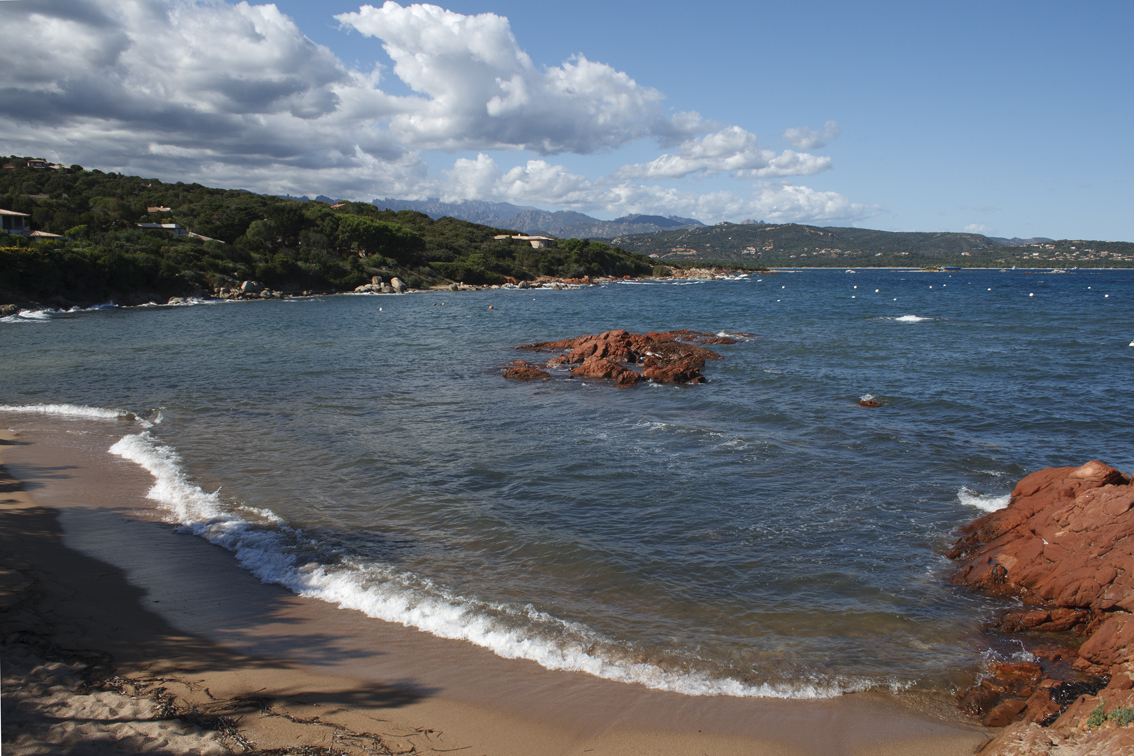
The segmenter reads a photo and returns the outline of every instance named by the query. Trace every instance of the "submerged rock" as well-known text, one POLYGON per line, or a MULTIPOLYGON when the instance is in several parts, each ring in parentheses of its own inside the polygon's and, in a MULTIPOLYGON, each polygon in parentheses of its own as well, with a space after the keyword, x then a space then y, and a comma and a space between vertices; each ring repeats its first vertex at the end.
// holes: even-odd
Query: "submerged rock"
POLYGON ((1018 598, 1026 606, 1006 612, 992 627, 998 631, 1017 634, 1025 644, 1042 631, 1045 641, 1032 649, 1042 680, 1030 675, 1026 685, 1006 678, 995 664, 990 666, 984 679, 961 695, 961 705, 990 726, 1008 727, 980 752, 986 754, 1057 753, 1063 747, 1078 753, 1119 754, 1134 746, 1134 732, 1108 722, 1107 712, 1134 704, 1134 584, 1134 486, 1125 474, 1097 460, 1078 467, 1048 468, 1023 478, 1015 487, 1007 507, 981 517, 961 529, 961 535, 947 555, 959 563, 948 579, 992 595, 1018 598), (1048 642, 1051 633, 1068 633, 1063 649, 1048 642))

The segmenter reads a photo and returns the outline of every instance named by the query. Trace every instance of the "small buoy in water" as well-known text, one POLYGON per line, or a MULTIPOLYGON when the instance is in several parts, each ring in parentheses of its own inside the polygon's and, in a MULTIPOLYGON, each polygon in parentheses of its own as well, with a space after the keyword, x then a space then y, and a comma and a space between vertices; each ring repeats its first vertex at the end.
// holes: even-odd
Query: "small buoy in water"
POLYGON ((881 290, 877 289, 876 288, 875 293, 879 293, 879 291, 881 290))
POLYGON ((1034 297, 1034 293, 1029 293, 1029 297, 1034 297))
POLYGON ((1109 294, 1106 294, 1105 296, 1104 294, 1104 298, 1109 298, 1109 294))
POLYGON ((856 298, 855 295, 852 295, 852 298, 856 298))
POLYGON ((494 309, 494 308, 491 304, 490 306, 489 304, 488 309, 494 309))
POLYGON ((866 394, 861 397, 859 402, 860 406, 869 407, 878 407, 882 405, 879 402, 875 400, 874 396, 870 394, 866 394))

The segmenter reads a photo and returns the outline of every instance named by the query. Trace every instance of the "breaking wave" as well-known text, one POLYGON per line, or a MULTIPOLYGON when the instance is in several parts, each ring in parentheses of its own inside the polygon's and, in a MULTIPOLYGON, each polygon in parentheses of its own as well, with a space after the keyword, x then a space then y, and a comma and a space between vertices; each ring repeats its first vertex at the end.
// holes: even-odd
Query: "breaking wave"
POLYGON ((548 669, 583 672, 603 678, 687 695, 792 698, 824 698, 881 687, 896 691, 908 685, 864 679, 753 684, 700 671, 674 671, 643 660, 633 647, 608 639, 583 624, 559 619, 528 605, 521 607, 492 603, 451 593, 424 578, 389 566, 345 558, 332 565, 319 560, 319 544, 266 509, 228 506, 216 492, 208 493, 190 481, 183 472, 176 451, 156 441, 148 431, 123 437, 109 451, 144 468, 156 479, 147 496, 187 530, 234 553, 238 562, 264 582, 281 585, 301 596, 317 598, 340 607, 359 610, 370 617, 423 630, 439 637, 469 641, 505 658, 532 660, 548 669))
POLYGON ((135 421, 147 428, 151 425, 148 421, 144 420, 125 410, 108 409, 81 405, 61 404, 38 404, 34 405, 0 405, 0 411, 25 414, 32 414, 51 415, 76 418, 100 420, 114 420, 135 421))
POLYGON ((987 495, 981 494, 966 487, 962 487, 958 493, 958 499, 962 504, 979 509, 985 512, 992 512, 1000 510, 1008 506, 1010 498, 1010 494, 998 495, 987 495))

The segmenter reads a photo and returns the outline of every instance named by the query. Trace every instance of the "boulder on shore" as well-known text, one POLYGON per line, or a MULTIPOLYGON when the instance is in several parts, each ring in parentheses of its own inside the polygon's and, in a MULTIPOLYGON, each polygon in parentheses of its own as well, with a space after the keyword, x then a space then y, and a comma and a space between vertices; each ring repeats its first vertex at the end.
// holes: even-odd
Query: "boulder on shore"
POLYGON ((993 595, 1017 598, 1025 607, 1007 611, 992 627, 999 632, 1016 633, 1036 658, 1026 675, 1000 673, 1014 665, 990 665, 985 678, 961 695, 961 706, 982 719, 983 724, 1006 728, 979 752, 984 756, 1063 753, 1100 754, 1134 753, 1134 729, 1119 725, 1125 716, 1134 716, 1134 676, 1134 491, 1130 478, 1102 462, 1092 461, 1078 467, 1046 468, 1019 480, 1005 508, 983 516, 961 529, 961 536, 947 554, 958 563, 949 580, 993 595), (1068 633, 1066 647, 1050 645, 1050 633, 1068 633), (1032 638, 1045 633, 1039 646, 1032 638), (1108 717, 1118 707, 1122 716, 1108 717))

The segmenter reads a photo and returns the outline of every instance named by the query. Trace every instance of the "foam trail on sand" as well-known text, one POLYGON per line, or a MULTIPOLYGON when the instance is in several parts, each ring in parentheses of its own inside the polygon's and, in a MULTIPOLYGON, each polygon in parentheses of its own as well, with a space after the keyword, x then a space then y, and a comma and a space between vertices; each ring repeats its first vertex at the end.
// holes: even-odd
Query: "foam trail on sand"
POLYGON ((962 487, 958 494, 958 499, 962 504, 979 509, 986 512, 993 512, 1004 508, 1008 505, 1010 498, 1010 494, 998 495, 983 495, 966 487, 962 487))
POLYGON ((266 510, 241 506, 239 515, 215 493, 207 493, 186 478, 177 453, 145 432, 126 436, 109 448, 111 453, 138 464, 152 474, 156 482, 146 495, 192 533, 232 551, 240 564, 265 582, 281 585, 302 596, 320 599, 341 607, 359 610, 371 617, 420 629, 443 638, 466 640, 504 657, 532 660, 549 669, 584 672, 607 679, 690 695, 792 698, 824 698, 883 686, 896 690, 906 685, 859 679, 824 682, 802 681, 790 684, 751 684, 698 671, 675 671, 637 660, 633 649, 606 638, 580 623, 567 622, 528 606, 521 607, 496 604, 451 593, 421 577, 386 565, 345 560, 332 565, 316 561, 319 544, 266 510))

